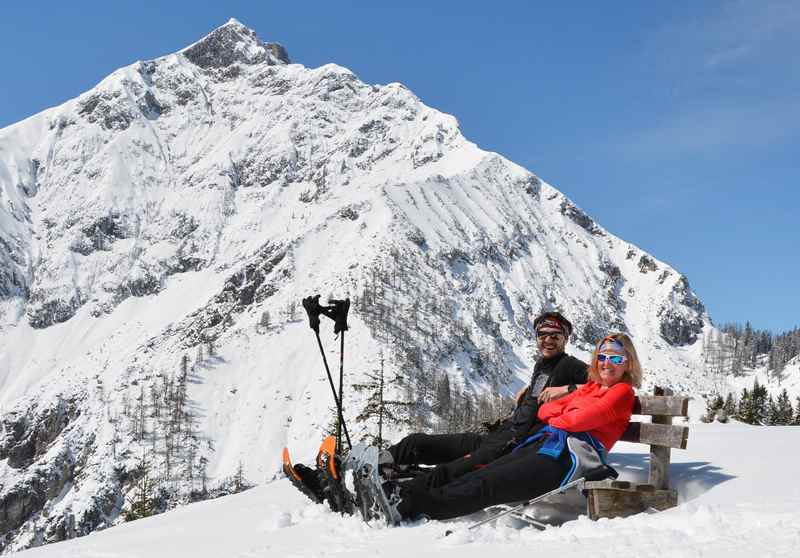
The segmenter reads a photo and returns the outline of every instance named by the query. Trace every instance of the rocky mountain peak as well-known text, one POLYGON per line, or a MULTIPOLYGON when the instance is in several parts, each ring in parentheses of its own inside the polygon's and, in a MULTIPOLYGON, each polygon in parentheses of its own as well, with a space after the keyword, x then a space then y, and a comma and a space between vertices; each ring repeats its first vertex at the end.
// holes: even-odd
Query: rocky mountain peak
POLYGON ((237 63, 248 64, 255 64, 266 62, 271 65, 276 64, 289 64, 290 60, 284 47, 277 43, 264 43, 259 39, 254 31, 232 17, 228 22, 216 29, 196 43, 181 51, 192 63, 203 68, 220 68, 230 66, 237 63))

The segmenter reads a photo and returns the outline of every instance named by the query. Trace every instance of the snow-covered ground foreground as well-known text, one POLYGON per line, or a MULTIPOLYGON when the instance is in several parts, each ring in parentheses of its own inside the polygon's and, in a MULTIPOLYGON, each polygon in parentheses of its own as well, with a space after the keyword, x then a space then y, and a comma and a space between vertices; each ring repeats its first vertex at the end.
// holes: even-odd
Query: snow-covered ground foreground
MULTIPOLYGON (((473 532, 458 531, 470 521, 434 522, 396 528, 369 527, 356 517, 340 517, 323 506, 311 504, 283 478, 241 494, 197 504, 65 542, 23 552, 26 558, 42 557, 85 558, 167 558, 374 556, 385 558, 406 558, 410 555, 465 558, 510 555, 505 553, 535 552, 537 556, 568 557, 754 557, 787 557, 800 555, 800 486, 794 477, 800 452, 800 427, 755 427, 737 424, 692 424, 688 450, 673 450, 672 483, 680 491, 681 503, 676 509, 656 514, 593 522, 584 517, 542 531, 505 525, 483 527, 473 532), (457 530, 451 537, 443 538, 445 529, 457 530)), ((624 478, 638 479, 647 472, 646 447, 619 442, 612 458, 624 478)))

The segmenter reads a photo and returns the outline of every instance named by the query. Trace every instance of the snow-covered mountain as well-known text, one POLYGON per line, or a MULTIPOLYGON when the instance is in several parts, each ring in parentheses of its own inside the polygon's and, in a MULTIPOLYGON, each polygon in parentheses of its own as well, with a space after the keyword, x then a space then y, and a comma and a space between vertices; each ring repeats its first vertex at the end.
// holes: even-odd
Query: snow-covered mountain
MULTIPOLYGON (((543 309, 561 308, 577 326, 570 351, 584 358, 597 338, 610 329, 631 331, 646 369, 647 386, 668 384, 685 393, 706 392, 712 384, 702 375, 702 335, 713 326, 683 274, 608 232, 561 193, 525 169, 466 140, 454 118, 426 106, 402 84, 366 85, 347 69, 331 64, 314 69, 291 63, 283 46, 263 41, 234 19, 181 52, 123 67, 77 98, 0 131, 0 404, 3 413, 0 446, 0 533, 6 533, 6 551, 84 533, 118 522, 126 494, 141 475, 142 458, 178 494, 243 468, 246 477, 260 482, 277 471, 280 448, 287 443, 300 455, 312 454, 330 417, 331 399, 316 344, 298 304, 301 297, 316 293, 354 298, 345 354, 348 378, 357 379, 375 368, 382 350, 389 373, 404 375, 403 397, 414 398, 423 413, 433 380, 445 374, 458 392, 511 394, 528 379, 534 359, 531 320, 543 309)), ((364 394, 345 392, 345 413, 357 435, 373 426, 354 423, 364 394)), ((323 337, 330 350, 337 346, 328 328, 323 337)))

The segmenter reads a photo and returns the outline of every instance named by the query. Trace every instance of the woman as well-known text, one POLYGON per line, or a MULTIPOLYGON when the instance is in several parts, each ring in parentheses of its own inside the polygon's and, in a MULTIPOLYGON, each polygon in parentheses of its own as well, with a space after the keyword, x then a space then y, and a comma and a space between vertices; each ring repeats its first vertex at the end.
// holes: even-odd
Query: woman
POLYGON ((483 469, 468 474, 440 487, 430 488, 423 476, 398 486, 401 497, 396 509, 404 520, 424 516, 434 519, 446 519, 468 514, 493 505, 530 499, 556 488, 573 476, 575 459, 570 451, 575 444, 587 444, 601 462, 626 429, 632 412, 634 397, 633 387, 640 387, 642 371, 633 343, 624 333, 613 333, 597 343, 588 372, 589 381, 582 387, 563 398, 546 403, 540 407, 538 417, 544 423, 538 432, 522 443, 511 453, 492 462, 483 469))

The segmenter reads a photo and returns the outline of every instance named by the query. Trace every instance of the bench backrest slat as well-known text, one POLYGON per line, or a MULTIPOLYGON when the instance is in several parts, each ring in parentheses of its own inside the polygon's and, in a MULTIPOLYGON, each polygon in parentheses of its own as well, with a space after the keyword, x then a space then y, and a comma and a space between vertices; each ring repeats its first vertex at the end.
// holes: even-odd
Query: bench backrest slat
POLYGON ((687 445, 689 428, 687 426, 656 424, 636 422, 631 422, 621 439, 628 442, 640 443, 659 446, 680 449, 686 449, 687 445))
POLYGON ((689 398, 677 396, 642 396, 637 397, 634 403, 633 415, 688 416, 688 408, 689 398))

